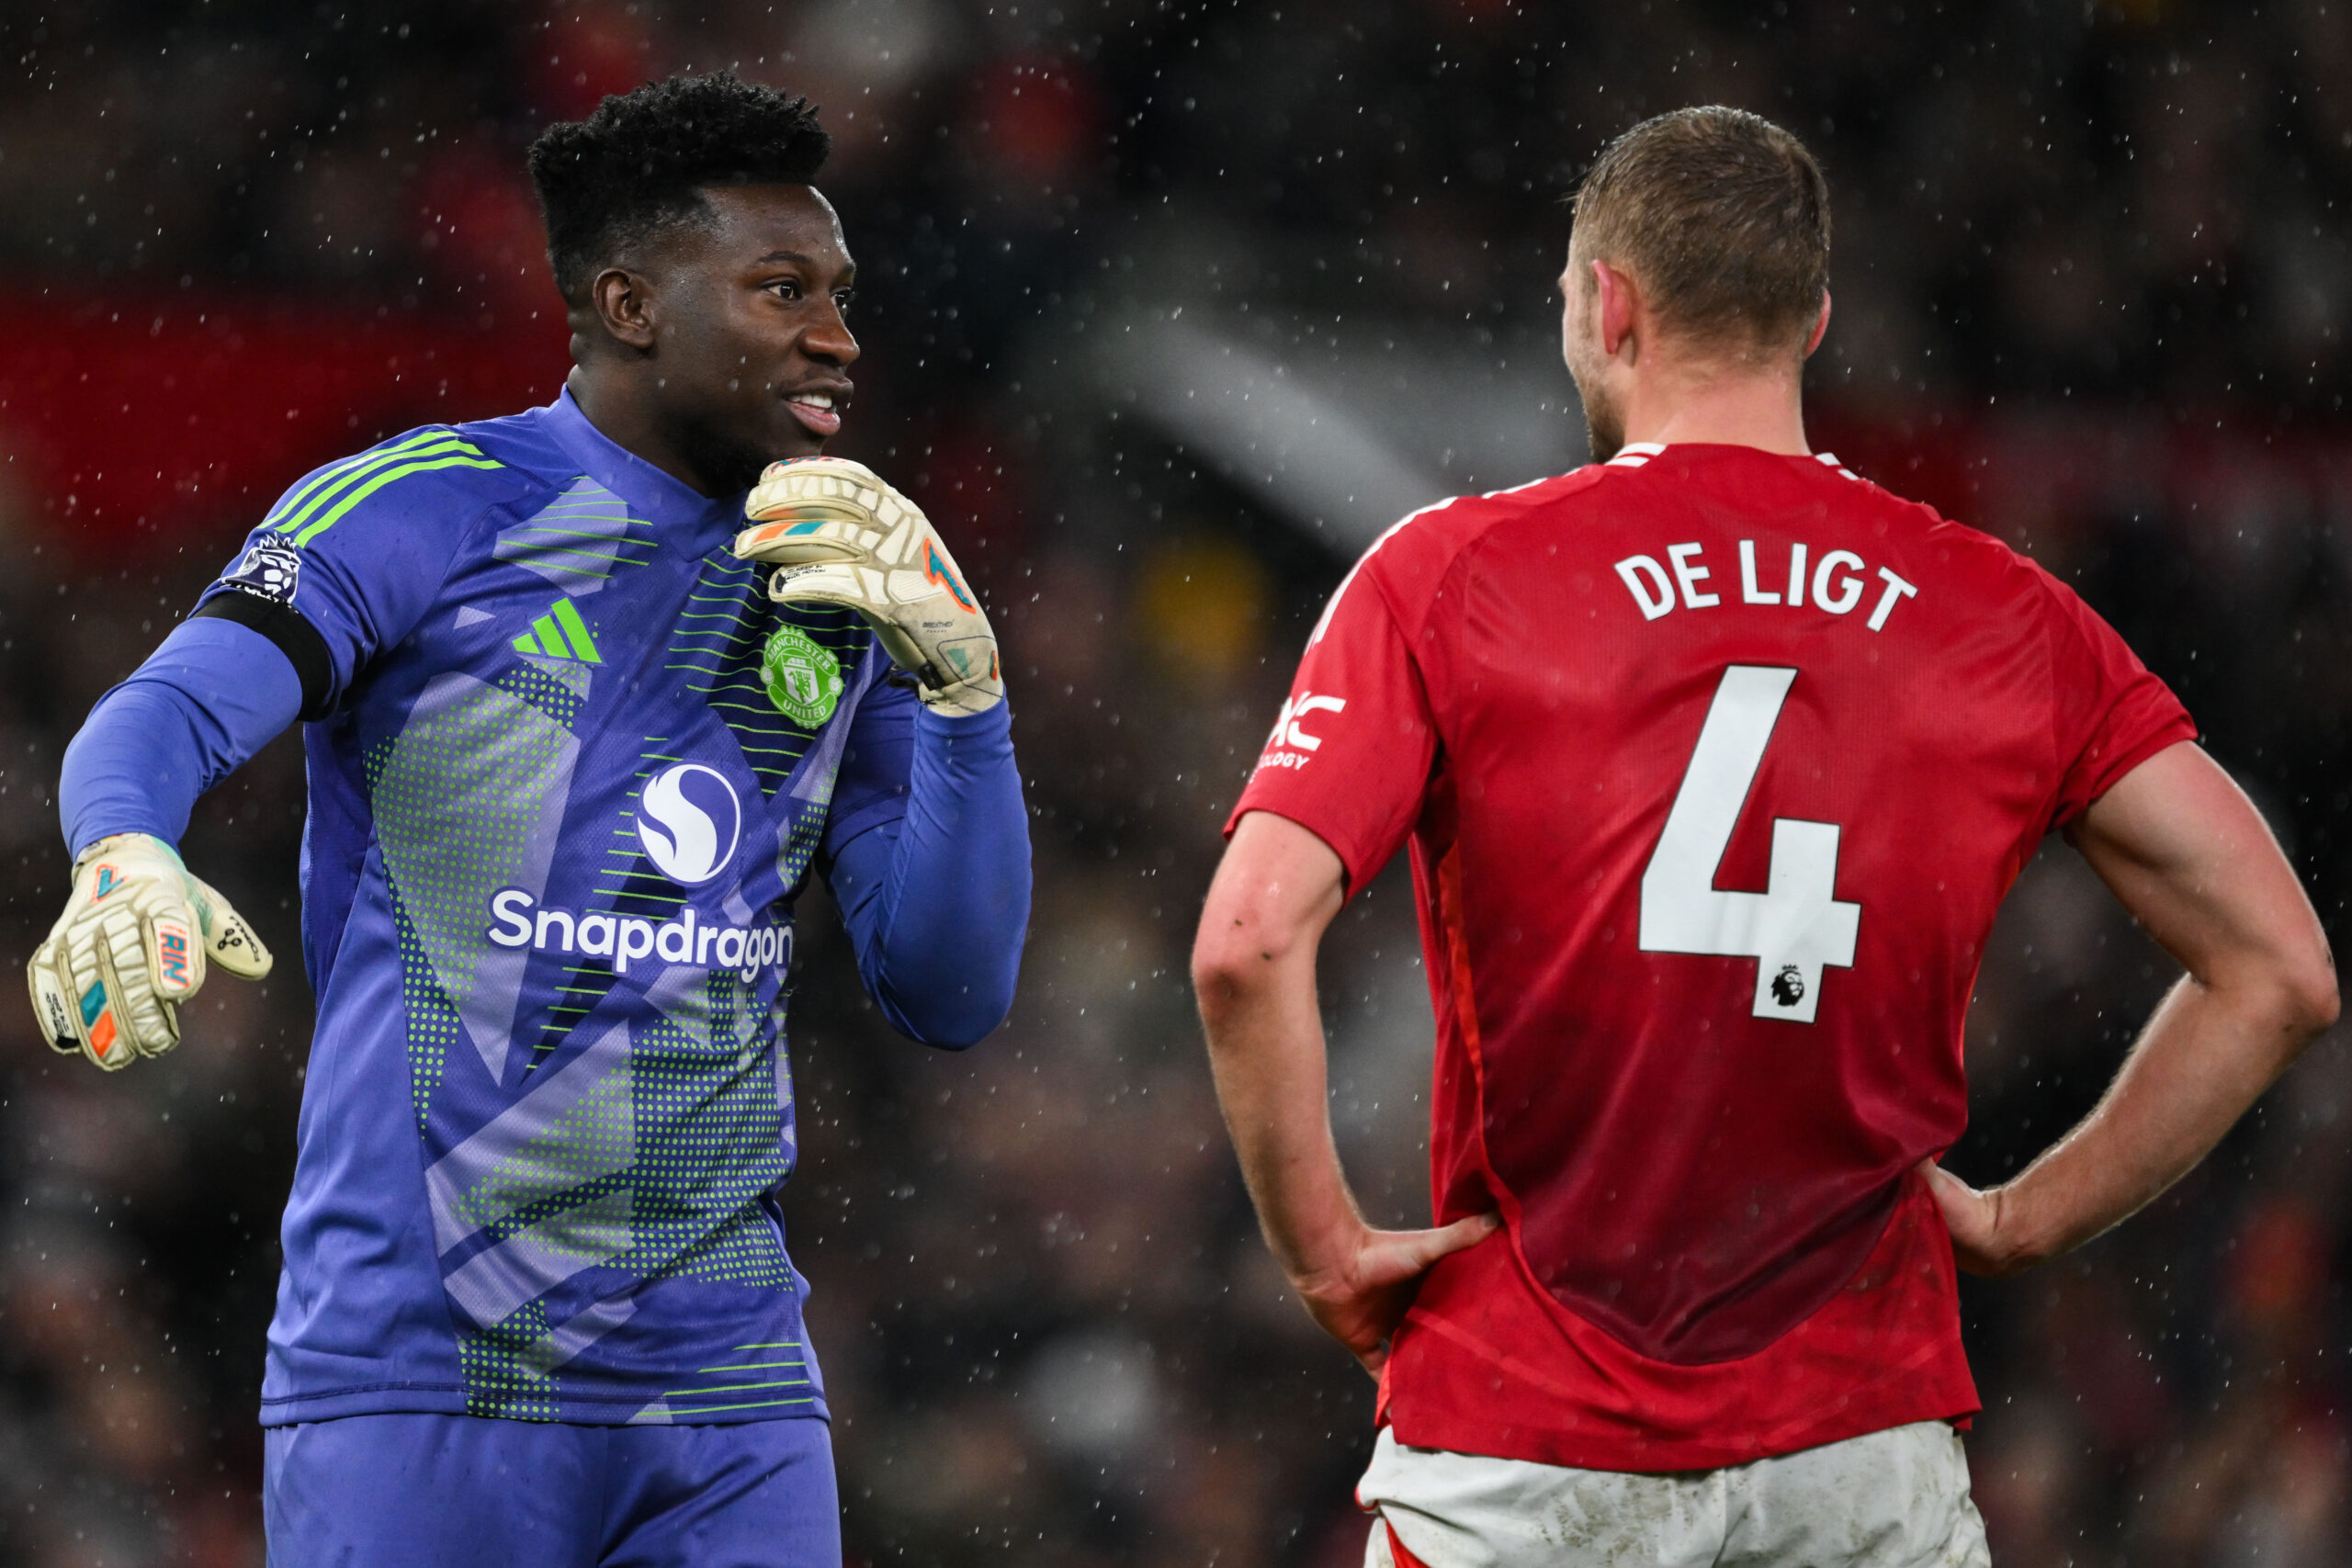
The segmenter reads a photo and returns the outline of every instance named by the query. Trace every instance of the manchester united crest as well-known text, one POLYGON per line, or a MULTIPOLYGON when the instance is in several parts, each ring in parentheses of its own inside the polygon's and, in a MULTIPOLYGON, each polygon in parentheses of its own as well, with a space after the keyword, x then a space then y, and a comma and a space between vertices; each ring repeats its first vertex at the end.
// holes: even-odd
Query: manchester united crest
POLYGON ((837 659, 797 626, 787 624, 777 626, 766 642, 763 659, 763 679, 771 701, 779 711, 808 729, 820 727, 832 715, 845 684, 837 659))

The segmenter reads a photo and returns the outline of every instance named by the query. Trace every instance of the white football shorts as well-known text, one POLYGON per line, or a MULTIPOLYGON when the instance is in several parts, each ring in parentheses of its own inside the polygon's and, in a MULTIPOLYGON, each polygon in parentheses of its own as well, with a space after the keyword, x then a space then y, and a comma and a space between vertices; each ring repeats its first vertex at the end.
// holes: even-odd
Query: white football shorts
POLYGON ((1583 1563, 1646 1568, 1990 1568, 1983 1522, 1972 1498, 1961 1438, 1947 1422, 1921 1422, 1730 1468, 1664 1474, 1593 1471, 1407 1447, 1384 1427, 1357 1496, 1375 1511, 1366 1568, 1401 1568, 1389 1536, 1425 1568, 1576 1568, 1583 1563))

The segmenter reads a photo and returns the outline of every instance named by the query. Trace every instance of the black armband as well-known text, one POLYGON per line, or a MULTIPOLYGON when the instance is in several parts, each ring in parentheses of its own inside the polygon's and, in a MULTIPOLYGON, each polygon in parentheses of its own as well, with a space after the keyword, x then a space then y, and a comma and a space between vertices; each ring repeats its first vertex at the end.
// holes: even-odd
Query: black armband
POLYGON ((302 694, 301 720, 312 721, 323 718, 332 711, 333 664, 324 637, 296 608, 279 600, 231 587, 206 600, 190 616, 220 618, 243 626, 266 637, 285 655, 298 675, 302 694))

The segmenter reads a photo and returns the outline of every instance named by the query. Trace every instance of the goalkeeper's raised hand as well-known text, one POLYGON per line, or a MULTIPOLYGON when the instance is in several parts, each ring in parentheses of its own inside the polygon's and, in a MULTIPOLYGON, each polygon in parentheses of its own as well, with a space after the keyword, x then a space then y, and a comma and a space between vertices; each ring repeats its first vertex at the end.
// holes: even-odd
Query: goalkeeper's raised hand
POLYGON ((864 466, 842 458, 818 457, 772 464, 746 500, 746 514, 756 525, 739 535, 731 547, 738 557, 777 566, 769 592, 777 603, 844 605, 865 617, 897 666, 916 677, 921 701, 936 711, 970 715, 992 708, 1005 694, 991 626, 954 560, 920 509, 864 466))
POLYGON ((76 862, 74 891, 65 911, 30 959, 28 973, 33 1005, 44 1034, 60 1053, 82 1053, 103 1070, 117 1070, 141 1056, 158 1056, 179 1042, 176 1005, 191 998, 205 982, 208 960, 240 978, 259 979, 270 972, 272 958, 248 925, 215 890, 188 873, 170 845, 145 834, 123 834, 98 840, 76 862))

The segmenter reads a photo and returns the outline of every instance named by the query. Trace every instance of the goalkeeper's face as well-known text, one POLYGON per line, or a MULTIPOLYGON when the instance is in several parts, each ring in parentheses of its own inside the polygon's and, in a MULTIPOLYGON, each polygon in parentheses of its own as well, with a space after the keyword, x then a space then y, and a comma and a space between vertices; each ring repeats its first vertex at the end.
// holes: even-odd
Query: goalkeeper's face
POLYGON ((651 394, 667 435, 718 495, 748 489, 771 461, 816 456, 840 426, 854 388, 845 372, 861 352, 843 318, 856 276, 837 216, 820 193, 803 186, 751 186, 705 190, 715 222, 681 227, 665 242, 653 269, 657 299, 651 394))

